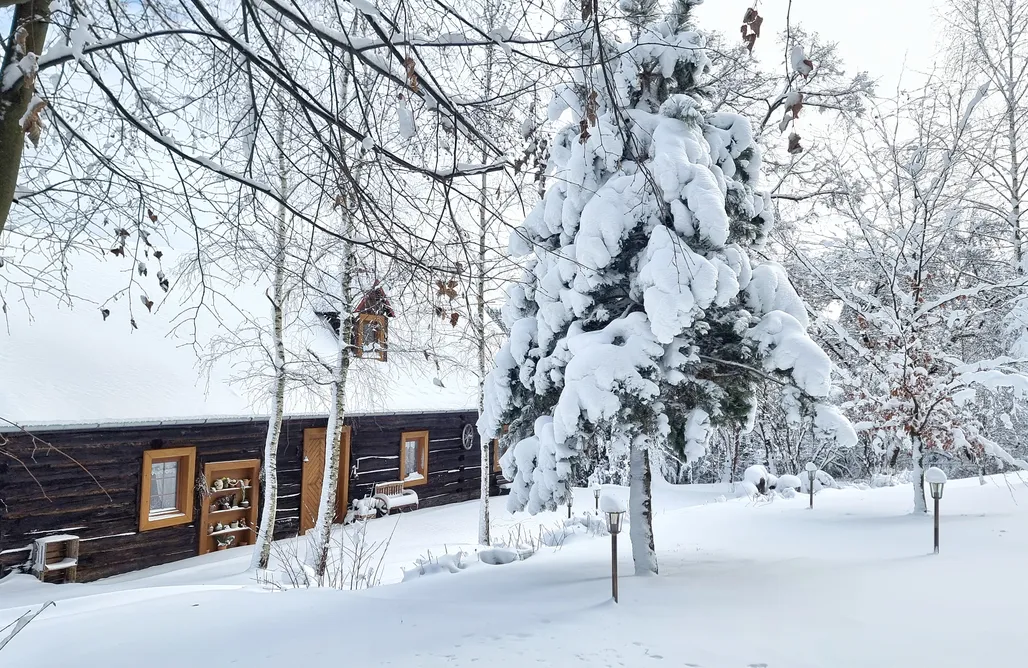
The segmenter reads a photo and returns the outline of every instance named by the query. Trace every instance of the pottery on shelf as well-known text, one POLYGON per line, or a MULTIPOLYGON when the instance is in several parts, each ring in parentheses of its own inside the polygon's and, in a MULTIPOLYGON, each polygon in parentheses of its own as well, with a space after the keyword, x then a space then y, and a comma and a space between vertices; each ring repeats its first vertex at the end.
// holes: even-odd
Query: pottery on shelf
POLYGON ((243 508, 249 508, 250 504, 250 502, 249 501, 244 499, 240 502, 240 506, 243 508))
POLYGON ((215 490, 221 490, 224 486, 224 482, 220 479, 216 479, 211 487, 215 490))

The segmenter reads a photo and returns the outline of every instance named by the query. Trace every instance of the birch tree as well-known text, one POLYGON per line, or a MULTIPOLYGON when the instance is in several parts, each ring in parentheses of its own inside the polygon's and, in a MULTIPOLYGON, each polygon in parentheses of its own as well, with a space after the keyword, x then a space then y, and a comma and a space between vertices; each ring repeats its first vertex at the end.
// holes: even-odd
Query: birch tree
MULTIPOLYGON (((352 355, 351 346, 353 330, 353 319, 351 315, 353 301, 352 290, 353 254, 351 245, 344 242, 342 260, 338 275, 340 296, 339 310, 340 324, 333 382, 331 388, 331 402, 325 443, 325 468, 317 519, 311 540, 310 563, 318 579, 323 578, 326 572, 331 541, 331 527, 336 517, 342 437, 346 412, 346 391, 352 355)), ((344 232, 351 229, 348 215, 343 213, 344 232)))
MULTIPOLYGON (((272 287, 268 298, 270 303, 273 355, 272 361, 274 378, 271 394, 272 398, 263 459, 263 471, 264 497, 261 519, 250 568, 267 568, 269 561, 276 521, 278 493, 277 468, 277 455, 284 414, 287 383, 286 357, 284 335, 284 310, 288 298, 285 279, 288 241, 286 207, 280 204, 276 218, 275 249, 272 287)), ((278 122, 279 130, 277 139, 278 155, 279 191, 284 201, 288 196, 289 185, 287 175, 285 131, 286 118, 284 111, 280 109, 278 122)))

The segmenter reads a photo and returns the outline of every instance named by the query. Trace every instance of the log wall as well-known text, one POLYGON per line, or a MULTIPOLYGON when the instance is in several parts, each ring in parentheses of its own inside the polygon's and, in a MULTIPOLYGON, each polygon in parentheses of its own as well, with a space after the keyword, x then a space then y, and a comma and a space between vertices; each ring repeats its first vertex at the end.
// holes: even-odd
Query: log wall
MULTIPOLYGON (((65 532, 80 536, 79 581, 88 581, 197 555, 199 503, 195 503, 193 523, 143 532, 138 531, 143 450, 189 446, 196 447, 197 473, 208 462, 262 457, 266 431, 266 421, 222 422, 34 429, 32 436, 10 431, 0 434, 7 442, 4 449, 18 458, 0 457, 0 577, 28 561, 28 546, 36 537, 65 532)), ((416 488, 423 508, 478 498, 480 472, 477 431, 473 449, 465 451, 461 445, 462 428, 476 420, 474 411, 351 416, 345 422, 351 426, 350 500, 370 494, 375 482, 398 481, 401 432, 429 430, 429 482, 416 488)), ((275 539, 297 535, 302 469, 303 429, 326 426, 327 418, 286 418, 278 452, 279 497, 275 539)))

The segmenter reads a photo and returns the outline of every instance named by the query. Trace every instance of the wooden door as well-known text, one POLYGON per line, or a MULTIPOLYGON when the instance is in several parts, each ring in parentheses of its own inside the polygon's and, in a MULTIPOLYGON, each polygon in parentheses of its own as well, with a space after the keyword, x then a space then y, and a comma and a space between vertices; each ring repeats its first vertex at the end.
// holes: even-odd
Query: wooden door
MULTIPOLYGON (((316 524, 325 468, 325 443, 327 436, 327 428, 310 428, 304 430, 304 441, 299 532, 302 535, 316 524)), ((350 426, 344 426, 342 432, 335 522, 342 522, 348 506, 348 492, 350 449, 350 426)))

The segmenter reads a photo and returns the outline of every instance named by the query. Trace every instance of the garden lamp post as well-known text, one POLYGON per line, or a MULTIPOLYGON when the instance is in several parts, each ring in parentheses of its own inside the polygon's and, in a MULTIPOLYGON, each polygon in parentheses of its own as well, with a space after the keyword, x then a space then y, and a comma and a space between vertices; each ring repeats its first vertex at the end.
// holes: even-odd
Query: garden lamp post
POLYGON ((930 492, 934 502, 934 553, 939 555, 939 507, 947 477, 945 473, 940 469, 936 467, 931 467, 925 473, 925 478, 929 484, 930 492))
POLYGON ((599 508, 599 503, 602 490, 599 485, 595 485, 593 488, 594 499, 595 503, 595 510, 598 514, 599 508))
POLYGON ((570 519, 572 515, 573 497, 573 490, 569 489, 569 493, 566 504, 567 504, 567 509, 568 519, 570 519))
POLYGON ((805 467, 809 480, 809 508, 813 509, 814 488, 814 484, 816 479, 817 467, 813 462, 808 462, 805 467))
POLYGON ((615 602, 618 602, 617 548, 617 537, 621 530, 625 509, 621 501, 611 496, 606 496, 601 499, 601 507, 607 518, 607 527, 611 536, 612 544, 612 596, 615 602))

